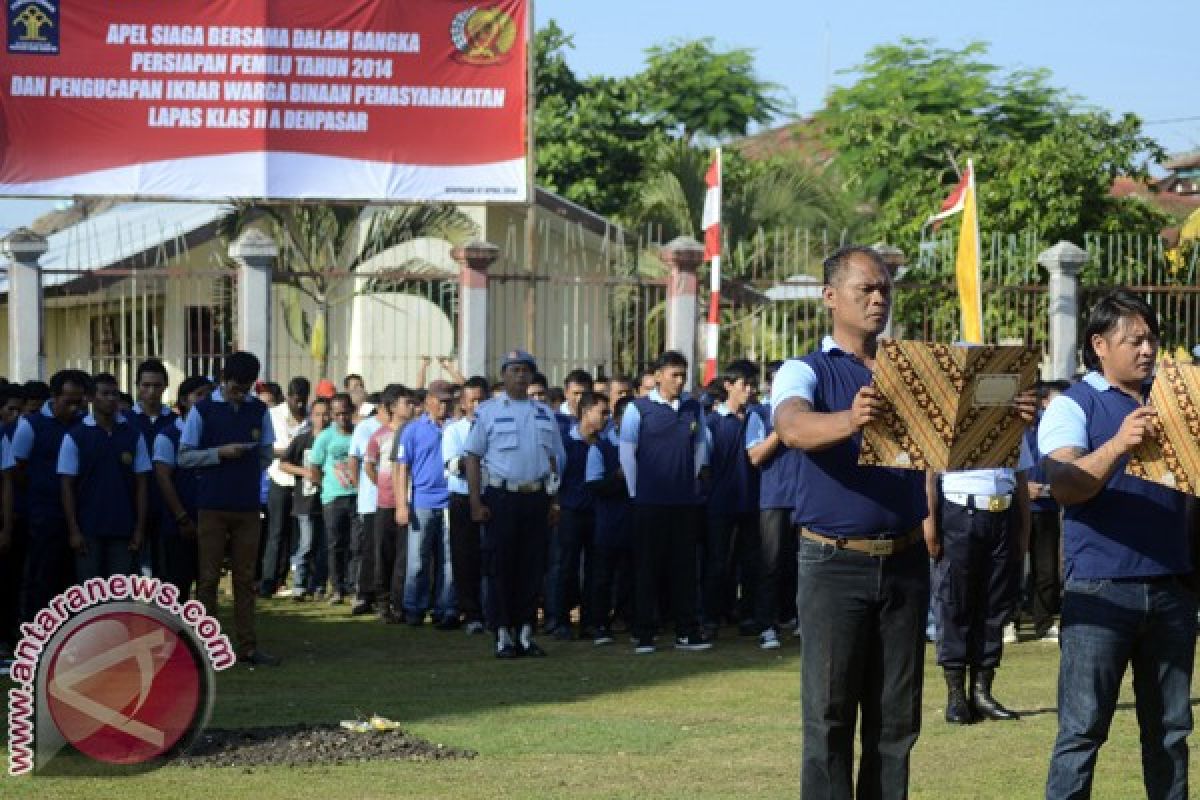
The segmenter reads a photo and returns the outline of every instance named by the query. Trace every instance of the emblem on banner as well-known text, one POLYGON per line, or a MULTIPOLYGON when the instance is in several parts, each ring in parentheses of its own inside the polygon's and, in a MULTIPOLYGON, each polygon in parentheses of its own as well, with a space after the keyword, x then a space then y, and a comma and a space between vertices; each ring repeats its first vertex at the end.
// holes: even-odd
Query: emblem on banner
POLYGON ((59 41, 60 19, 58 3, 51 0, 13 0, 7 4, 7 48, 9 53, 38 54, 57 54, 59 50, 59 41))
POLYGON ((451 24, 451 39, 457 51, 455 58, 461 62, 474 65, 490 65, 503 63, 507 61, 517 40, 517 27, 512 17, 506 12, 498 8, 488 8, 472 7, 456 14, 451 24))

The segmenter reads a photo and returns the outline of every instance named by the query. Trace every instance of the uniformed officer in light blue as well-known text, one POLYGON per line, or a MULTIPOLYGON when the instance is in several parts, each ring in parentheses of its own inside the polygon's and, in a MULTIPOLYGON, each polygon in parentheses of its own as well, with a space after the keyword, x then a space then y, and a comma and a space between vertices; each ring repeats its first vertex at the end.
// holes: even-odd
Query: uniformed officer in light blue
POLYGON ((537 608, 537 596, 544 572, 550 512, 557 509, 553 502, 565 456, 553 412, 543 403, 527 399, 528 386, 537 368, 533 356, 522 350, 508 350, 500 365, 504 393, 481 404, 465 444, 465 465, 472 519, 484 525, 484 536, 493 555, 493 579, 495 602, 496 656, 502 658, 546 655, 532 638, 537 608))

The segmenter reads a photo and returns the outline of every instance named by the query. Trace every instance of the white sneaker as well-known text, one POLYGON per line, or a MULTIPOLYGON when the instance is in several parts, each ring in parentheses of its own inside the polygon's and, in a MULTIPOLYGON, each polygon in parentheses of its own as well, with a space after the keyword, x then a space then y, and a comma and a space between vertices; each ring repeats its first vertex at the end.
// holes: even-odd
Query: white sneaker
POLYGON ((1052 625, 1045 630, 1039 638, 1039 641, 1048 642, 1057 642, 1059 639, 1059 627, 1056 625, 1052 625))
POLYGON ((1018 639, 1017 630, 1015 624, 1010 622, 1011 623, 1006 624, 1003 630, 1003 643, 1008 644, 1018 643, 1018 639))
POLYGON ((761 633, 759 647, 763 650, 775 650, 780 648, 781 644, 774 629, 769 627, 761 633))

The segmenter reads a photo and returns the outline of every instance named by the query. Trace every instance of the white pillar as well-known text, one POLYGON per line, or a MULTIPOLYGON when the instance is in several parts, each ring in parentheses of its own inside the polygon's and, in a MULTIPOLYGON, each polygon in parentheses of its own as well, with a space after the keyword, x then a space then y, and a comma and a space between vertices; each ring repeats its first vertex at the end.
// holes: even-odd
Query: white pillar
POLYGON ((689 361, 689 372, 685 388, 690 389, 696 371, 696 336, 698 320, 697 271, 703 260, 705 246, 691 237, 677 237, 662 248, 662 259, 669 269, 666 304, 666 349, 680 351, 689 361))
POLYGON ((497 260, 500 250, 496 245, 486 241, 474 240, 452 250, 451 255, 460 266, 458 340, 459 367, 464 377, 480 376, 487 377, 490 373, 488 366, 488 267, 497 260))
POLYGON ((237 296, 237 349, 254 353, 261 362, 260 379, 267 380, 272 379, 272 369, 270 348, 272 308, 271 288, 273 272, 278 254, 278 245, 269 235, 258 229, 249 228, 230 246, 230 255, 239 265, 237 296))
POLYGON ((1048 317, 1050 352, 1050 380, 1070 380, 1077 370, 1079 301, 1078 274, 1087 259, 1087 252, 1068 241, 1061 241, 1038 255, 1038 263, 1049 271, 1048 317))
POLYGON ((46 238, 26 228, 17 228, 0 243, 0 252, 9 259, 7 266, 8 282, 8 315, 9 353, 8 380, 13 381, 44 380, 43 323, 42 281, 39 260, 46 252, 48 247, 46 238))

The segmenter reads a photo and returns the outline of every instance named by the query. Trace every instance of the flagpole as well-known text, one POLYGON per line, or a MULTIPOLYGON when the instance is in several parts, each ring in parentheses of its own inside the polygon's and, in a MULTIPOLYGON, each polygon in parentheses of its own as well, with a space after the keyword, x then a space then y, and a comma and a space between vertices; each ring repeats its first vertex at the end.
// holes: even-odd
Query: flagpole
MULTIPOLYGON (((710 277, 710 297, 708 319, 706 330, 706 357, 703 380, 704 386, 716 378, 717 370, 719 343, 721 264, 719 238, 717 245, 711 256, 710 277)), ((721 148, 717 146, 715 154, 717 185, 716 225, 719 237, 720 225, 720 193, 722 186, 722 177, 721 148)))

